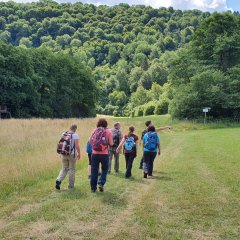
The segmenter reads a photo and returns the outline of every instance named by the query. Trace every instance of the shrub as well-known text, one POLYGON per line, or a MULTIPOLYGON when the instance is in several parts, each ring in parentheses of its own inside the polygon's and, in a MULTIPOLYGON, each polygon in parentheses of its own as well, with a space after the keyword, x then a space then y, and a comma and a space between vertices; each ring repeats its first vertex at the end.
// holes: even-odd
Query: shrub
POLYGON ((170 100, 168 98, 164 98, 157 102, 154 113, 156 115, 167 114, 168 112, 168 108, 170 100))
POLYGON ((154 102, 150 102, 144 105, 144 116, 151 115, 153 115, 155 110, 155 107, 156 103, 154 102))
POLYGON ((134 111, 134 116, 139 117, 143 116, 143 111, 144 113, 143 106, 139 106, 135 108, 134 111))

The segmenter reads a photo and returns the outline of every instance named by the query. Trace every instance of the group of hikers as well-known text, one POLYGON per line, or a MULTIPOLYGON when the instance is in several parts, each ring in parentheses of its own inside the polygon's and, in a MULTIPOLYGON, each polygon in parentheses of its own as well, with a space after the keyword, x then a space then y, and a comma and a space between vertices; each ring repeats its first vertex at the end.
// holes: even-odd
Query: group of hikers
MULTIPOLYGON (((106 119, 102 118, 98 120, 96 127, 93 131, 86 146, 86 151, 88 154, 89 162, 88 171, 90 182, 91 192, 96 192, 98 186, 100 192, 103 192, 107 177, 107 175, 111 173, 112 164, 112 160, 114 157, 114 171, 116 175, 119 171, 119 156, 121 152, 125 155, 126 167, 125 178, 129 179, 132 175, 132 168, 133 162, 137 155, 139 146, 138 145, 139 138, 135 133, 135 126, 130 126, 128 131, 124 136, 121 131, 121 126, 119 122, 115 123, 112 129, 108 128, 108 123, 106 119), (98 170, 101 164, 101 171, 98 170)), ((73 124, 67 132, 63 133, 57 146, 57 152, 61 154, 62 164, 62 168, 56 180, 56 189, 60 191, 61 184, 69 171, 69 182, 68 187, 69 189, 74 188, 76 163, 81 157, 79 143, 79 137, 76 132, 77 128, 77 124, 73 124)), ((146 127, 142 133, 139 145, 142 146, 143 155, 141 159, 139 168, 143 170, 143 178, 153 178, 153 166, 154 160, 157 154, 160 155, 160 139, 157 133, 159 131, 173 128, 170 126, 155 128, 151 121, 146 121, 146 127)))

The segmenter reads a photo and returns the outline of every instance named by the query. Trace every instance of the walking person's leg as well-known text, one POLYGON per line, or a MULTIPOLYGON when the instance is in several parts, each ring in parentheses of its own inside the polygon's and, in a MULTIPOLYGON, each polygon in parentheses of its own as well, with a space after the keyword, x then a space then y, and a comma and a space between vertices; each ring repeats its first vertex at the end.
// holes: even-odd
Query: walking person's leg
POLYGON ((119 152, 118 154, 115 150, 114 155, 114 161, 115 159, 114 167, 115 173, 118 173, 119 171, 119 152))
POLYGON ((139 169, 143 169, 144 156, 144 152, 143 155, 140 161, 140 164, 139 169))
POLYGON ((109 158, 109 155, 107 154, 102 154, 101 158, 100 159, 102 172, 100 178, 98 182, 99 186, 99 190, 102 191, 105 189, 103 188, 106 182, 108 170, 109 169, 108 165, 109 161, 108 162, 109 158))
POLYGON ((56 189, 60 190, 60 186, 62 182, 65 178, 68 172, 69 168, 69 161, 68 156, 61 155, 62 163, 62 168, 56 180, 56 189))
POLYGON ((91 179, 91 163, 92 159, 91 161, 92 157, 92 154, 88 153, 89 164, 88 165, 88 178, 91 179))
POLYGON ((99 155, 92 154, 91 169, 91 182, 90 180, 91 189, 94 193, 95 192, 97 188, 98 177, 99 163, 100 162, 99 159, 99 155))
POLYGON ((143 166, 144 178, 147 178, 149 166, 150 157, 149 152, 144 152, 144 157, 143 166))
POLYGON ((111 169, 113 154, 114 156, 113 150, 110 150, 109 153, 109 157, 108 170, 109 175, 111 173, 111 169))
POLYGON ((127 169, 129 157, 129 154, 125 154, 125 158, 126 168, 127 169))
POLYGON ((129 156, 128 163, 126 171, 125 177, 128 178, 132 176, 131 169, 132 171, 132 166, 134 158, 134 155, 130 154, 129 156))
POLYGON ((71 189, 69 188, 74 188, 75 178, 75 173, 77 158, 72 156, 69 156, 69 183, 68 188, 71 189))
POLYGON ((150 155, 149 163, 148 170, 148 176, 152 176, 153 170, 153 166, 154 160, 157 154, 156 152, 151 152, 150 155))

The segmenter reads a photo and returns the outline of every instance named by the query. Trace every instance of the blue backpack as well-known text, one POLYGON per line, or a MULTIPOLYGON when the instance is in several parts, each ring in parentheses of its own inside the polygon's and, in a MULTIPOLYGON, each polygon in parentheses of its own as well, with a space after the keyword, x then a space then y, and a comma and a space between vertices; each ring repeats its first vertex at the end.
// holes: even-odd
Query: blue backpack
POLYGON ((86 151, 88 154, 92 154, 92 147, 89 141, 86 146, 86 151))
POLYGON ((127 138, 125 142, 124 147, 126 151, 131 152, 135 150, 136 144, 134 140, 134 138, 135 137, 131 136, 127 138))
POLYGON ((150 151, 154 151, 157 147, 157 133, 155 132, 147 132, 149 133, 145 133, 147 134, 147 138, 145 143, 144 144, 144 148, 148 149, 150 151))

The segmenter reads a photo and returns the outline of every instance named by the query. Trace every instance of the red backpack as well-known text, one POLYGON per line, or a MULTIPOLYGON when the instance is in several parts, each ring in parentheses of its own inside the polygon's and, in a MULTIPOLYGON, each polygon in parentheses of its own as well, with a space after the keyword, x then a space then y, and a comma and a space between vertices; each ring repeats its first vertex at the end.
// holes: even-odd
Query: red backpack
POLYGON ((101 151, 105 148, 106 148, 107 145, 106 132, 105 128, 99 127, 94 131, 94 132, 91 137, 90 140, 90 144, 92 145, 92 149, 96 151, 101 151))
POLYGON ((64 133, 63 133, 60 139, 58 144, 57 145, 57 153, 64 155, 70 155, 72 151, 75 146, 74 145, 72 149, 71 146, 71 144, 73 139, 72 138, 73 133, 69 133, 68 131, 64 133))

